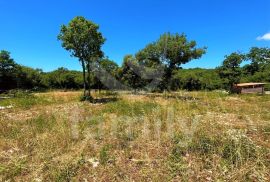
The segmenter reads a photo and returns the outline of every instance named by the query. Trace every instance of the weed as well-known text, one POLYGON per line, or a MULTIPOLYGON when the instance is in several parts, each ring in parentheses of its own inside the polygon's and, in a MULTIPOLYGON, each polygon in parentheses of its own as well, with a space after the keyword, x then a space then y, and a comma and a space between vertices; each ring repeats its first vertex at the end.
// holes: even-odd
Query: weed
POLYGON ((110 145, 106 145, 102 147, 99 153, 99 156, 100 164, 103 165, 107 164, 110 159, 111 159, 110 152, 109 152, 111 148, 111 147, 110 145))

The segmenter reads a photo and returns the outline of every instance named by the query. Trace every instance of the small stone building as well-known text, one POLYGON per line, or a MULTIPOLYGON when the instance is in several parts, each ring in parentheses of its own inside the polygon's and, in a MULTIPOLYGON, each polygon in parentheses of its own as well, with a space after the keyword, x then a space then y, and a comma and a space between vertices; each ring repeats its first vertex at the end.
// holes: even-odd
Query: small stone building
POLYGON ((264 94, 264 86, 267 84, 263 83, 238 83, 240 84, 235 84, 234 87, 235 92, 244 94, 247 93, 259 93, 264 94))

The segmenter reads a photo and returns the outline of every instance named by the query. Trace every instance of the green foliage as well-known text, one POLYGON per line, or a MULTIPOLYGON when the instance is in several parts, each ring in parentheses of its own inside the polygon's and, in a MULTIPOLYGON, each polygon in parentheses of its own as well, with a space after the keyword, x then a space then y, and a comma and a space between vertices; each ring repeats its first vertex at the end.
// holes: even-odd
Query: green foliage
POLYGON ((112 74, 116 74, 117 68, 118 70, 118 65, 113 61, 108 59, 107 57, 106 59, 102 59, 99 63, 99 64, 101 67, 102 68, 108 72, 112 74))
POLYGON ((43 78, 43 82, 48 88, 65 89, 79 89, 83 87, 83 81, 82 79, 81 72, 77 71, 71 71, 65 68, 58 68, 57 70, 44 74, 43 78))
POLYGON ((263 48, 253 47, 247 55, 247 59, 250 63, 244 66, 243 68, 243 72, 244 74, 241 81, 246 82, 270 82, 270 49, 268 48, 263 48))
POLYGON ((126 55, 124 58, 123 64, 122 68, 120 72, 120 77, 122 82, 135 90, 136 93, 136 90, 142 88, 145 84, 145 80, 143 80, 143 76, 141 70, 142 72, 140 65, 139 67, 139 63, 136 58, 135 58, 131 55, 126 55))
POLYGON ((249 74, 254 74, 255 72, 262 71, 268 66, 270 65, 270 49, 268 48, 264 48, 252 47, 247 55, 248 60, 251 62, 247 70, 249 74))
POLYGON ((220 76, 223 80, 228 89, 230 89, 232 92, 233 86, 233 85, 239 83, 241 78, 242 70, 240 66, 240 65, 245 58, 245 55, 238 53, 233 53, 228 56, 225 56, 225 60, 223 62, 222 66, 218 68, 219 74, 220 76))
POLYGON ((16 74, 17 70, 17 66, 14 61, 10 56, 10 53, 7 51, 2 50, 1 52, 0 50, 0 90, 13 89, 17 87, 16 74))
POLYGON ((46 87, 43 83, 43 74, 44 74, 41 69, 33 69, 29 67, 23 66, 18 66, 17 78, 18 82, 17 81, 18 88, 25 89, 34 89, 38 90, 38 89, 46 87))
POLYGON ((191 91, 194 90, 213 90, 222 88, 222 81, 219 76, 216 70, 206 69, 194 68, 196 69, 182 69, 178 71, 174 74, 173 81, 173 85, 172 89, 174 90, 183 89, 191 91))
POLYGON ((148 45, 142 50, 136 54, 137 59, 145 65, 152 66, 158 64, 164 65, 165 70, 165 74, 160 87, 162 89, 169 89, 171 88, 173 72, 178 69, 179 69, 181 65, 186 63, 194 59, 199 59, 202 55, 206 53, 206 48, 196 48, 197 44, 196 41, 190 41, 187 39, 185 34, 174 34, 166 33, 162 35, 157 41, 152 43, 148 45))
POLYGON ((1 51, 0 54, 0 90, 21 89, 31 89, 45 87, 42 83, 42 70, 38 69, 33 69, 29 67, 19 65, 10 57, 10 53, 6 51, 1 51))
MULTIPOLYGON (((190 91, 197 90, 210 90, 223 89, 232 90, 234 84, 241 82, 270 82, 270 48, 264 48, 252 47, 248 53, 242 54, 235 52, 226 57, 221 66, 215 69, 203 69, 199 68, 189 69, 182 69, 181 65, 188 62, 193 59, 199 59, 205 52, 205 48, 196 48, 196 41, 188 41, 184 34, 164 34, 155 42, 148 45, 134 56, 129 54, 125 56, 121 68, 113 61, 107 58, 103 59, 99 58, 104 55, 100 50, 101 46, 105 41, 98 29, 97 25, 81 17, 77 17, 70 22, 68 26, 63 26, 60 34, 58 38, 62 41, 63 47, 70 51, 73 56, 81 56, 79 59, 83 67, 83 72, 70 70, 62 67, 50 72, 45 73, 40 69, 35 69, 17 64, 11 57, 9 51, 0 51, 0 93, 13 89, 21 89, 35 91, 42 91, 46 89, 73 89, 90 88, 102 90, 111 89, 127 89, 131 88, 135 91, 142 90, 161 91, 165 89, 176 90, 182 89, 190 91), (97 44, 95 48, 87 42, 82 40, 93 40, 97 44), (159 84, 157 89, 151 86, 153 78, 159 84), (241 67, 241 63, 245 60, 249 62, 241 67), (86 50, 81 50, 79 46, 84 46, 86 50), (93 35, 88 35, 86 31, 90 31, 93 35), (78 38, 80 45, 75 44, 78 38), (88 71, 87 80, 86 79, 86 71, 88 71), (83 31, 82 35, 77 31, 83 31), (121 82, 126 86, 120 85, 121 82)), ((81 100, 92 100, 92 97, 85 91, 81 100)), ((28 99, 27 105, 31 105, 33 99, 28 99)), ((266 84, 266 90, 270 90, 270 86, 266 84)))
POLYGON ((83 17, 78 16, 71 20, 67 26, 66 25, 62 25, 60 35, 59 33, 58 39, 62 41, 62 46, 66 49, 71 52, 71 55, 77 57, 82 61, 89 61, 89 58, 94 57, 96 57, 102 55, 102 53, 100 50, 101 46, 104 42, 105 40, 100 32, 98 32, 99 26, 96 24, 88 20, 83 17))
POLYGON ((118 75, 118 66, 114 61, 110 60, 107 58, 103 59, 102 58, 94 68, 94 71, 92 75, 93 78, 92 83, 92 87, 100 90, 102 89, 106 89, 111 88, 109 89, 116 88, 117 86, 116 79, 115 79, 118 75))

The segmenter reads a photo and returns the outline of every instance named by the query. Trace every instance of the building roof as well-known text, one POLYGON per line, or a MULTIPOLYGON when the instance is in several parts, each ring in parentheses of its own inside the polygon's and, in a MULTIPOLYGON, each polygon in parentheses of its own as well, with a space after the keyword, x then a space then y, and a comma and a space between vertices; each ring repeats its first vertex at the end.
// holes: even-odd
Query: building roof
POLYGON ((249 86, 253 86, 266 85, 266 83, 240 83, 235 85, 238 87, 242 87, 249 86))

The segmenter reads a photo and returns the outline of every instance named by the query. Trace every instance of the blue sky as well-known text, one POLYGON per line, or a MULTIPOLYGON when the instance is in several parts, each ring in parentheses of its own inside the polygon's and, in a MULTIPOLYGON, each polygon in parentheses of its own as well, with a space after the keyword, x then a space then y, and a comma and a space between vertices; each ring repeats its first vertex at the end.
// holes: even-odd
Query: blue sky
POLYGON ((180 33, 184 32, 188 37, 188 39, 196 40, 199 46, 208 46, 207 54, 203 56, 200 60, 195 60, 185 65, 185 68, 199 67, 208 68, 213 68, 220 65, 225 55, 235 51, 247 52, 251 46, 270 47, 269 35, 264 35, 270 32, 270 0, 134 0, 130 1, 126 0, 47 0, 40 1, 34 0, 0 0, 0 15, 1 19, 0 28, 0 50, 4 49, 10 51, 13 57, 18 63, 36 68, 41 68, 45 71, 50 71, 59 67, 63 67, 80 70, 80 66, 76 58, 71 58, 68 52, 61 47, 61 43, 57 39, 61 24, 66 24, 74 17, 79 15, 91 20, 100 25, 100 30, 107 39, 103 48, 106 55, 120 65, 125 54, 134 54, 148 43, 157 40, 163 32, 180 33), (260 35, 262 40, 256 40, 260 35))

